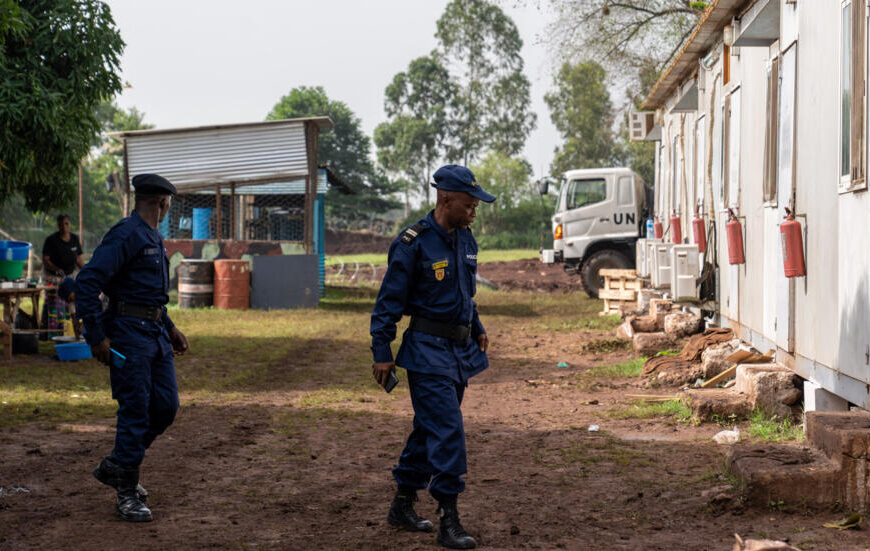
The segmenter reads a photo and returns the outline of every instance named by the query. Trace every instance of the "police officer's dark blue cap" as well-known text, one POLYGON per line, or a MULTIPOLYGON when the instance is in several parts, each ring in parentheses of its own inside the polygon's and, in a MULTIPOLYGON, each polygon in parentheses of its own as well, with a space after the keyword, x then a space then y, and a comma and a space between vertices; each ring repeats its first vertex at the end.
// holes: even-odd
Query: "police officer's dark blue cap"
POLYGON ((464 192, 484 202, 489 203, 495 201, 496 197, 484 190, 481 186, 476 183, 476 179, 472 171, 466 167, 459 165, 445 165, 440 168, 434 173, 433 178, 436 182, 431 185, 440 190, 464 192))
POLYGON ((60 284, 58 288, 58 295, 63 301, 68 301, 70 296, 75 290, 75 280, 71 277, 65 277, 60 284))
POLYGON ((139 174, 133 177, 132 182, 136 195, 145 196, 176 195, 177 191, 174 185, 164 178, 156 174, 139 174))

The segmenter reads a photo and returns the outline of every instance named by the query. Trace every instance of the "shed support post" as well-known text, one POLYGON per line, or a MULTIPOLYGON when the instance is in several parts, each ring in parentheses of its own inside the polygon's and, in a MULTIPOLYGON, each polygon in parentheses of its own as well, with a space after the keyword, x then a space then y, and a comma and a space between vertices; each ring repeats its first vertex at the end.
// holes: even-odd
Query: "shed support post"
POLYGON ((305 128, 307 167, 306 188, 304 199, 304 223, 303 246, 306 254, 317 254, 314 245, 314 233, 315 229, 314 218, 316 214, 315 203, 317 192, 318 169, 317 156, 319 128, 315 122, 306 120, 305 128))
POLYGON ((221 186, 217 185, 215 188, 216 216, 216 229, 215 234, 218 241, 220 241, 222 237, 222 209, 221 190, 221 186))
POLYGON ((234 241, 236 238, 236 217, 235 213, 236 207, 236 203, 235 184, 231 184, 230 189, 230 202, 229 210, 230 224, 229 235, 228 237, 230 241, 234 241))

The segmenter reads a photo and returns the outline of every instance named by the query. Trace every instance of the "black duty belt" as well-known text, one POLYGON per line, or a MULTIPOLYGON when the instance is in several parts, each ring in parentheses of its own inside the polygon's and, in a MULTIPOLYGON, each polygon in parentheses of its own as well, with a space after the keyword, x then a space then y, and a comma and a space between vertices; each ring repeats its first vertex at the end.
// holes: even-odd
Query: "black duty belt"
POLYGON ((470 326, 460 325, 454 325, 418 317, 412 316, 409 327, 411 329, 432 335, 446 338, 457 341, 463 341, 468 339, 471 334, 471 330, 470 326))
POLYGON ((115 315, 121 317, 132 317, 152 321, 158 321, 162 317, 163 311, 163 307, 159 306, 149 306, 132 303, 123 302, 119 301, 110 303, 109 310, 115 315))

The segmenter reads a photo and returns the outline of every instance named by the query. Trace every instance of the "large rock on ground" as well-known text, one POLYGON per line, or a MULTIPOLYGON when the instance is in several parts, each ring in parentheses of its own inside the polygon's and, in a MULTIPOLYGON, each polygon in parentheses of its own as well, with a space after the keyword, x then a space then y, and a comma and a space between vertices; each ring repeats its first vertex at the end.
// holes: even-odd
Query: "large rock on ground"
POLYGON ((701 365, 697 364, 684 363, 684 365, 675 365, 656 374, 655 381, 659 386, 674 387, 681 387, 684 385, 694 383, 697 379, 702 378, 701 365))
POLYGON ((797 377, 790 369, 774 364, 740 364, 737 368, 735 389, 747 396, 753 408, 760 408, 784 418, 788 417, 791 413, 790 407, 783 403, 783 399, 793 403, 797 401, 792 390, 796 388, 797 377))
POLYGON ((741 343, 740 339, 733 339, 730 341, 713 345, 704 350, 701 357, 703 370, 703 378, 709 379, 721 373, 727 369, 733 366, 733 363, 726 360, 726 358, 736 351, 741 343))
POLYGON ((633 339, 635 333, 632 325, 633 317, 629 317, 617 328, 616 335, 618 338, 627 339, 633 339))
POLYGON ((633 341, 633 346, 635 353, 641 356, 653 356, 659 352, 672 348, 676 342, 668 335, 662 332, 656 332, 654 333, 635 333, 633 341))
POLYGON ((664 316, 663 327, 665 333, 675 338, 693 335, 700 332, 703 326, 703 321, 701 316, 688 313, 679 313, 671 313, 664 316))
POLYGON ((631 319, 631 325, 634 331, 634 332, 647 333, 662 332, 664 328, 664 313, 657 316, 648 315, 631 319))
POLYGON ((670 313, 671 309, 672 303, 669 299, 650 299, 650 305, 649 312, 651 316, 656 317, 658 314, 663 313, 665 314, 670 313))
POLYGON ((688 389, 685 394, 688 404, 696 418, 704 420, 711 419, 714 415, 726 419, 733 415, 737 418, 745 417, 752 411, 752 407, 746 395, 737 393, 730 389, 688 389))

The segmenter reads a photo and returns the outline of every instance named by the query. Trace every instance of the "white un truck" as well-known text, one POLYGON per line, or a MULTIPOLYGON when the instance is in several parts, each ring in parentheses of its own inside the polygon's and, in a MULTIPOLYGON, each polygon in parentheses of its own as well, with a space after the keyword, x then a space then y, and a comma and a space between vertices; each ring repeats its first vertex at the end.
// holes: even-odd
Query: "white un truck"
MULTIPOLYGON (((635 247, 637 239, 645 234, 646 217, 652 212, 652 190, 646 186, 639 176, 627 168, 575 169, 564 173, 552 221, 554 239, 553 248, 540 251, 543 263, 564 262, 564 271, 580 276, 584 290, 595 299, 604 282, 599 270, 609 268, 627 269, 635 267, 635 247)), ((538 184, 542 195, 548 193, 549 183, 545 180, 538 184)))

